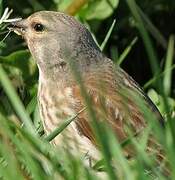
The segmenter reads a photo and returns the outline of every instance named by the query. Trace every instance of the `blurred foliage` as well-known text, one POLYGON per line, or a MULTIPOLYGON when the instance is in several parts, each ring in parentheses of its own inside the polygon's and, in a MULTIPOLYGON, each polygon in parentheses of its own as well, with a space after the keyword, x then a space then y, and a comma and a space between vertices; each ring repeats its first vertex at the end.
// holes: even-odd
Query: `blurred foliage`
MULTIPOLYGON (((105 54, 119 64, 138 82, 144 87, 150 97, 166 118, 169 113, 174 119, 175 105, 175 87, 174 58, 174 39, 172 35, 175 34, 175 25, 174 21, 175 15, 175 0, 137 0, 138 10, 142 19, 141 19, 149 34, 154 47, 154 51, 158 58, 158 64, 160 71, 155 77, 151 70, 151 65, 148 60, 148 55, 142 40, 143 36, 138 33, 139 22, 135 20, 126 2, 122 0, 74 0, 46 0, 42 1, 36 0, 0 0, 0 14, 2 15, 5 8, 8 7, 14 9, 11 18, 18 17, 26 17, 36 11, 43 10, 48 10, 63 11, 71 13, 80 21, 85 24, 92 33, 98 44, 102 44, 115 19, 116 23, 111 32, 109 38, 103 47, 105 54), (162 87, 165 92, 165 98, 169 105, 169 110, 166 109, 164 103, 164 96, 155 85, 155 79, 159 79, 162 83, 162 87)), ((0 64, 4 68, 24 105, 34 124, 39 133, 43 134, 39 119, 36 99, 38 72, 36 65, 29 52, 23 39, 12 33, 11 33, 5 41, 0 43, 0 64)), ((45 166, 43 161, 41 168, 38 162, 40 157, 35 157, 36 153, 43 151, 43 144, 39 148, 35 143, 42 144, 33 136, 33 141, 29 141, 30 137, 27 132, 18 130, 18 125, 14 127, 15 131, 19 131, 21 141, 25 141, 23 145, 27 147, 31 142, 36 145, 38 149, 30 149, 25 153, 20 148, 18 140, 14 138, 14 143, 17 147, 17 150, 23 152, 23 155, 28 152, 35 160, 37 164, 32 164, 30 171, 35 171, 36 166, 42 170, 45 168, 43 179, 47 179, 46 176, 54 170, 45 166), (22 134, 26 135, 29 140, 25 140, 22 134)), ((4 116, 0 117, 2 119, 8 118, 14 120, 16 124, 19 124, 19 117, 14 110, 11 103, 5 94, 0 84, 0 111, 4 116)), ((6 25, 0 25, 0 38, 3 39, 7 32, 6 25)), ((48 154, 44 151, 49 161, 58 163, 54 156, 48 154)), ((84 169, 80 169, 81 173, 85 171, 88 177, 90 170, 84 169)), ((20 172, 15 172, 8 175, 10 179, 20 172)), ((75 164, 77 160, 73 160, 67 166, 75 164)), ((15 167, 18 162, 13 159, 12 163, 15 167)), ((4 146, 0 152, 5 151, 9 148, 4 146)), ((7 144, 10 148, 10 154, 13 154, 11 145, 7 144)), ((0 127, 0 138, 4 132, 0 127)), ((59 165, 59 172, 63 172, 59 165)), ((36 179, 42 179, 42 177, 36 177, 36 179)), ((32 160, 28 158, 29 164, 32 160)), ((27 175, 28 169, 24 171, 27 175)), ((19 154, 16 151, 14 156, 19 154)), ((2 127, 6 127, 5 122, 2 127)), ((9 131, 9 137, 11 135, 9 131)), ((0 174, 1 176, 1 167, 0 174)))

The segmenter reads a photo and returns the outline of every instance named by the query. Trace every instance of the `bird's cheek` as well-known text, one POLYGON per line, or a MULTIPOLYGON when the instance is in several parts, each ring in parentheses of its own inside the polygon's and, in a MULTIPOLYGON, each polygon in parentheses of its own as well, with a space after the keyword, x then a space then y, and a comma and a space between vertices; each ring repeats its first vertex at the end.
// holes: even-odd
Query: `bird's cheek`
POLYGON ((33 39, 26 36, 25 39, 29 49, 32 54, 35 54, 36 48, 37 50, 37 45, 33 39))
POLYGON ((33 46, 33 45, 36 40, 36 39, 33 33, 29 31, 25 34, 24 38, 28 46, 33 46))

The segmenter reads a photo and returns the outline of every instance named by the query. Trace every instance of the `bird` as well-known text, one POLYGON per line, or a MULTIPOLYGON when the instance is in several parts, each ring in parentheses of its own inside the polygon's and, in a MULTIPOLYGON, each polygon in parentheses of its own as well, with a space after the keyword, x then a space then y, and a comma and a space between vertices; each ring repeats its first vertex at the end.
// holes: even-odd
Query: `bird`
MULTIPOLYGON (((102 53, 100 49, 93 39, 91 34, 86 27, 73 17, 62 12, 46 11, 40 11, 34 13, 27 18, 12 23, 11 29, 15 32, 23 37, 38 67, 39 71, 38 102, 39 110, 46 135, 50 133, 66 119, 78 114, 75 120, 71 122, 65 130, 51 141, 52 144, 59 147, 68 148, 74 154, 82 153, 88 155, 89 159, 96 160, 100 157, 99 149, 99 145, 92 126, 93 119, 88 111, 88 107, 86 97, 87 96, 90 102, 90 106, 94 113, 98 124, 105 122, 113 131, 119 142, 125 141, 129 136, 126 127, 130 128, 133 134, 139 135, 147 126, 147 120, 142 109, 139 104, 142 103, 145 107, 155 118, 164 127, 164 120, 159 111, 135 80, 125 72, 122 68, 115 64, 112 60, 102 53), (84 108, 80 114, 77 113, 84 108)), ((127 157, 133 157, 133 151, 130 147, 123 150, 127 157)), ((148 146, 148 150, 151 143, 151 137, 148 146)))

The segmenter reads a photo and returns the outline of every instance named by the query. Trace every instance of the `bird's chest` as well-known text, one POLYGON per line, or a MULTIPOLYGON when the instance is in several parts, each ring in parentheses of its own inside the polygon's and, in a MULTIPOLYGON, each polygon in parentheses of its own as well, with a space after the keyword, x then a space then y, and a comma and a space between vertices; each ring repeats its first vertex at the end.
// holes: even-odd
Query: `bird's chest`
POLYGON ((54 131, 52 130, 66 119, 72 116, 76 113, 71 106, 71 102, 72 104, 74 100, 72 96, 71 89, 72 88, 67 88, 61 89, 55 85, 46 85, 41 83, 39 84, 38 97, 38 101, 40 113, 43 123, 44 127, 47 132, 54 131))
MULTIPOLYGON (((43 124, 45 130, 47 134, 48 134, 61 124, 67 119, 72 117, 73 116, 77 113, 74 107, 80 105, 80 102, 75 98, 74 97, 72 93, 73 89, 69 87, 63 89, 57 88, 53 86, 48 87, 43 84, 39 84, 38 99, 40 114, 43 124)), ((76 124, 74 121, 64 129, 52 142, 54 144, 58 146, 67 148, 73 152, 78 153, 80 153, 77 151, 80 151, 85 154, 89 153, 89 150, 91 150, 90 155, 92 151, 92 156, 96 157, 97 151, 95 147, 90 141, 89 139, 81 134, 77 128, 76 124)))

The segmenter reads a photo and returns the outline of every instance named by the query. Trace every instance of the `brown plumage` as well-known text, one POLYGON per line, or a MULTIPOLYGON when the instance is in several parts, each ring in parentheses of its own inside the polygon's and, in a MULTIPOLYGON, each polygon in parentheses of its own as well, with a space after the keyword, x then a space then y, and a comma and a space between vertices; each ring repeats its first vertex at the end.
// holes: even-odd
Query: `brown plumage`
MULTIPOLYGON (((86 28, 72 17, 59 12, 43 11, 32 14, 29 18, 20 21, 13 24, 13 30, 24 37, 31 52, 39 68, 39 83, 38 98, 40 113, 46 133, 50 132, 67 118, 74 115, 87 105, 81 91, 80 85, 74 75, 75 71, 81 75, 82 82, 87 92, 91 99, 92 107, 99 121, 103 120, 106 121, 116 134, 120 142, 126 140, 128 136, 125 126, 129 127, 135 134, 140 133, 147 124, 142 111, 134 97, 135 95, 143 100, 143 104, 153 112, 159 121, 163 124, 163 119, 156 107, 146 95, 135 81, 125 72, 119 67, 114 64, 111 60, 104 56, 94 42, 90 34, 86 28), (72 70, 72 64, 76 65, 76 69, 72 70)), ((69 147, 72 152, 80 151, 87 155, 87 152, 92 159, 98 159, 98 141, 97 143, 91 126, 90 117, 85 109, 61 134, 52 141, 55 145, 69 147)), ((128 156, 132 156, 133 150, 125 148, 126 152, 128 156)), ((150 138, 150 144, 157 144, 152 142, 150 138)), ((150 146, 147 147, 149 151, 150 146)))

